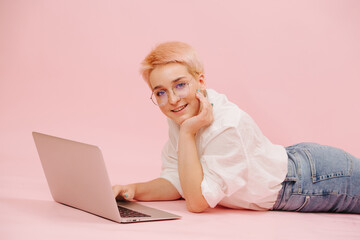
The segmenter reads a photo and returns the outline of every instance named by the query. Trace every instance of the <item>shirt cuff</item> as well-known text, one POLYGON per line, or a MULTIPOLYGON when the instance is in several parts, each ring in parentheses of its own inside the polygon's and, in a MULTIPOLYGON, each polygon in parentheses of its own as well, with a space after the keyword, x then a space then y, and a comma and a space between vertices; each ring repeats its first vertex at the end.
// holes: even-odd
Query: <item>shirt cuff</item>
POLYGON ((225 195, 218 183, 214 181, 209 177, 204 176, 201 186, 202 194, 209 205, 212 208, 216 207, 216 206, 225 196, 225 195))
POLYGON ((161 173, 160 177, 167 180, 176 188, 178 192, 182 197, 183 198, 184 198, 181 186, 179 181, 178 181, 176 176, 172 176, 168 174, 163 172, 164 173, 161 173))

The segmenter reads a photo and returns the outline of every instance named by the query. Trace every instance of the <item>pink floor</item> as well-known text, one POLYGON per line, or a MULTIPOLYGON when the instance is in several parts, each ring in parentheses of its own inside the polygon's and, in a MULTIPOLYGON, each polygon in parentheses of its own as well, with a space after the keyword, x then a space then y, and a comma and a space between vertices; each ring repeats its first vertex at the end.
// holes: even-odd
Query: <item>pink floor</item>
MULTIPOLYGON (((54 202, 48 190, 46 181, 41 169, 32 170, 32 174, 26 173, 26 169, 20 167, 20 162, 1 159, 0 172, 0 239, 140 239, 144 238, 157 239, 328 239, 360 239, 360 215, 350 214, 326 214, 275 212, 262 212, 238 210, 233 210, 221 208, 210 209, 206 213, 195 214, 187 212, 184 200, 165 202, 149 202, 144 204, 166 210, 182 216, 181 220, 127 224, 119 224, 54 202)), ((37 167, 38 159, 34 158, 31 162, 37 167)))

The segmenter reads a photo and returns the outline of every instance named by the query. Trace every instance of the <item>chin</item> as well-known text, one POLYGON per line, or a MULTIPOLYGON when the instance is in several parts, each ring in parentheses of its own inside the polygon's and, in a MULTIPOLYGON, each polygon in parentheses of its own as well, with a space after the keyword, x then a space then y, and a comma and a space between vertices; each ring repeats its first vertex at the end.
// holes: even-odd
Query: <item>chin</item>
POLYGON ((180 125, 185 121, 190 118, 192 117, 189 116, 182 116, 178 117, 171 118, 176 124, 180 125))
MULTIPOLYGON (((194 110, 189 103, 188 108, 189 109, 185 109, 186 111, 186 112, 180 115, 172 113, 173 112, 166 112, 165 116, 166 115, 177 124, 180 125, 185 121, 195 116, 197 111, 199 110, 194 110)), ((162 112, 165 113, 165 112, 166 111, 162 112)))

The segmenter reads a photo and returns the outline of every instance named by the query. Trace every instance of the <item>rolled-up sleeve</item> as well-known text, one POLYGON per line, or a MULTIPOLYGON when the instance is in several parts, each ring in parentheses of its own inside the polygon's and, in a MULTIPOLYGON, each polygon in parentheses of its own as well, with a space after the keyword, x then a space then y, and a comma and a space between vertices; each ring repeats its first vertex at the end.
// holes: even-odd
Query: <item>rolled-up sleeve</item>
POLYGON ((162 169, 160 177, 165 179, 169 181, 177 190, 182 197, 183 197, 183 192, 180 183, 178 171, 178 167, 177 154, 175 149, 170 140, 165 144, 165 145, 162 151, 162 169))
POLYGON ((215 207, 224 197, 228 197, 245 186, 248 172, 247 167, 247 158, 242 138, 236 127, 228 127, 213 135, 204 148, 204 151, 200 158, 203 168, 203 172, 204 176, 201 185, 202 194, 211 208, 215 207))

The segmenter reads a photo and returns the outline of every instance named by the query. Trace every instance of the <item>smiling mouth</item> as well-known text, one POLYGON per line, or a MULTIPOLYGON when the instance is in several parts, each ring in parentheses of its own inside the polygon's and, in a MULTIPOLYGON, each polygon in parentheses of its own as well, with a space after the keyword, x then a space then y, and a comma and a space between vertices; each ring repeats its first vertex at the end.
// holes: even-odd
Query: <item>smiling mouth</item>
POLYGON ((188 104, 186 104, 176 109, 170 111, 174 112, 178 112, 186 108, 188 104))

